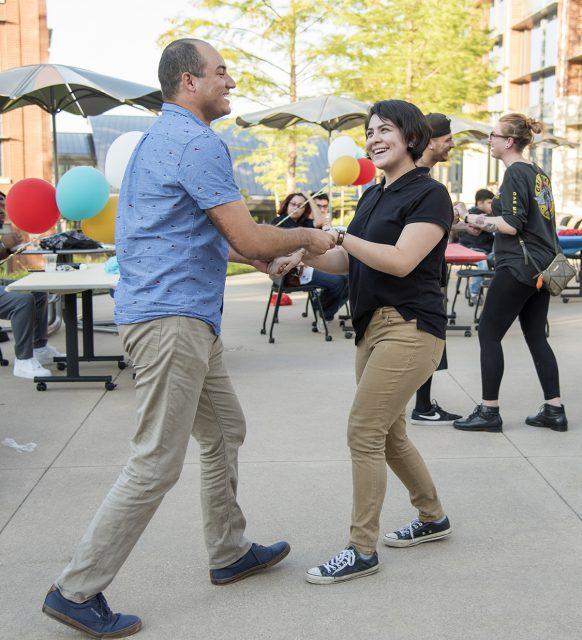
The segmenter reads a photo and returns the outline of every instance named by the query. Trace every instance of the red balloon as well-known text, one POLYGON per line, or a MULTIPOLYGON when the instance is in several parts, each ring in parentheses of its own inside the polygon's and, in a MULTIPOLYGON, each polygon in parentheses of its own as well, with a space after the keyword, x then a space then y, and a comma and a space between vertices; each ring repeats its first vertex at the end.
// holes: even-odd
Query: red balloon
POLYGON ((6 213, 15 226, 28 233, 39 234, 48 230, 55 225, 60 216, 56 201, 56 191, 53 185, 43 179, 29 178, 17 182, 9 191, 6 198, 6 213))
POLYGON ((375 166, 371 160, 366 158, 361 158, 357 160, 360 166, 360 172, 356 180, 352 184, 355 186, 364 185, 370 182, 374 178, 376 169, 375 166))

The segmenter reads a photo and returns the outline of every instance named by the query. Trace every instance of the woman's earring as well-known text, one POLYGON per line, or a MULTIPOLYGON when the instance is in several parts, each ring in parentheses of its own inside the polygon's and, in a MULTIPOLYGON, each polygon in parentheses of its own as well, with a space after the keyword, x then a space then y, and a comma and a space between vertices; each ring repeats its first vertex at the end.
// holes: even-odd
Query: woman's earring
POLYGON ((433 150, 434 147, 431 145, 429 147, 430 150, 433 150))

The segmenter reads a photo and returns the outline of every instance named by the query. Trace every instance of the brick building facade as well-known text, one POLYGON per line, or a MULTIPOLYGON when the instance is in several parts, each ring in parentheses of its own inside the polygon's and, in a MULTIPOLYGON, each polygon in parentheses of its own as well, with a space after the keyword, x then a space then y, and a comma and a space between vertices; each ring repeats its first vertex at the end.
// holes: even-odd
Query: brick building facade
MULTIPOLYGON (((52 181, 52 160, 50 116, 36 106, 23 107, 0 116, 0 190, 7 192, 12 184, 26 177, 37 177, 52 181)), ((49 48, 49 31, 47 25, 46 0, 0 0, 0 71, 19 66, 48 62, 49 48)))

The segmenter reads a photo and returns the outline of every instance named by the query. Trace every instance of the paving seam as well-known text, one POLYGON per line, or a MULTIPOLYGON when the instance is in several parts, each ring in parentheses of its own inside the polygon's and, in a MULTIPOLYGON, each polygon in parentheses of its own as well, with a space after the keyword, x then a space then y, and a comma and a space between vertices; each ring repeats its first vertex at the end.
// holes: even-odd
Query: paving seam
MULTIPOLYGON (((570 504, 536 466, 532 461, 507 434, 505 431, 501 433, 507 441, 542 479, 575 516, 582 522, 582 514, 578 513, 574 507, 570 504)), ((447 370, 448 374, 463 391, 477 404, 479 404, 462 386, 456 378, 447 370)), ((541 457, 539 456, 532 456, 532 458, 541 457)), ((558 458, 562 456, 554 456, 558 458)))
MULTIPOLYGON (((98 406, 105 396, 110 391, 104 390, 98 398, 85 417, 67 440, 63 446, 54 457, 52 461, 44 470, 44 471, 24 497, 5 523, 0 529, 0 536, 7 527, 31 494, 36 488, 52 467, 54 463, 67 447, 98 406)), ((114 378, 114 382, 117 382, 118 378, 122 375, 123 371, 118 371, 117 375, 114 378)))

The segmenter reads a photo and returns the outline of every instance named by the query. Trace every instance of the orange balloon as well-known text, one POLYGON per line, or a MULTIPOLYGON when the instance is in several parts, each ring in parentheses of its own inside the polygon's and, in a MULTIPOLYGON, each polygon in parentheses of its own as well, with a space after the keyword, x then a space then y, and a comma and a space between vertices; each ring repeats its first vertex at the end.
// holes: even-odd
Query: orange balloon
POLYGON ((95 216, 81 221, 81 229, 86 236, 102 243, 109 244, 114 244, 115 240, 115 221, 117 212, 119 195, 111 195, 104 208, 95 216))
POLYGON ((360 166, 357 160, 350 156, 342 156, 334 161, 331 167, 331 178, 334 183, 339 186, 345 186, 350 185, 358 178, 360 171, 360 166))

